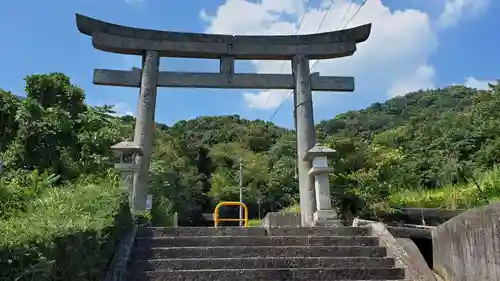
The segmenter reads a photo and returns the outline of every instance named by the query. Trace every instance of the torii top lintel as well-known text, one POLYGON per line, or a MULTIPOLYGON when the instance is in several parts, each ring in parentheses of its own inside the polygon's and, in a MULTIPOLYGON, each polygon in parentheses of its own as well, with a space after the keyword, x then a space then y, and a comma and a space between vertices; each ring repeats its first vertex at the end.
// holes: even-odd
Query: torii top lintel
POLYGON ((162 57, 212 58, 217 59, 226 55, 238 59, 271 60, 284 60, 289 59, 295 55, 304 55, 311 59, 325 59, 343 57, 352 55, 356 50, 356 43, 363 42, 368 39, 371 29, 371 24, 362 25, 354 28, 331 32, 305 35, 252 36, 228 35, 174 32, 143 29, 123 26, 102 21, 79 14, 75 14, 78 29, 81 33, 92 36, 92 43, 95 48, 103 51, 123 54, 142 55, 144 50, 158 51, 162 57))

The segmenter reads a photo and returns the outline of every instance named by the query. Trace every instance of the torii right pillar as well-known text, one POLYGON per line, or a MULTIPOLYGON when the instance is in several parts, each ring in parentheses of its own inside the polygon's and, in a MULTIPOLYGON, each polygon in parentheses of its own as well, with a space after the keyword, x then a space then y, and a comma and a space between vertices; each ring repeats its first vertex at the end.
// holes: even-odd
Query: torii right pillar
POLYGON ((313 226, 314 222, 313 215, 316 210, 314 183, 313 179, 308 174, 310 167, 310 161, 304 159, 308 151, 314 147, 316 140, 313 112, 312 96, 309 63, 309 59, 302 55, 297 55, 292 58, 292 72, 295 80, 294 97, 294 108, 296 119, 297 162, 299 183, 299 189, 301 216, 301 222, 302 226, 313 226))

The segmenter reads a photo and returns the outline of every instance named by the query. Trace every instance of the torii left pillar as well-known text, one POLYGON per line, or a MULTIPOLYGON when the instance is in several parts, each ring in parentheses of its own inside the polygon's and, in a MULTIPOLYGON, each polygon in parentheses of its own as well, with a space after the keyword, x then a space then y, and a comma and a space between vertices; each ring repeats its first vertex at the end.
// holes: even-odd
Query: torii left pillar
POLYGON ((146 200, 150 189, 149 184, 150 174, 149 176, 150 161, 152 150, 154 131, 155 113, 159 65, 160 58, 157 51, 145 51, 142 60, 142 67, 140 91, 134 136, 134 142, 141 147, 143 154, 135 158, 138 166, 138 172, 134 173, 133 184, 133 210, 145 210, 147 205, 146 200))

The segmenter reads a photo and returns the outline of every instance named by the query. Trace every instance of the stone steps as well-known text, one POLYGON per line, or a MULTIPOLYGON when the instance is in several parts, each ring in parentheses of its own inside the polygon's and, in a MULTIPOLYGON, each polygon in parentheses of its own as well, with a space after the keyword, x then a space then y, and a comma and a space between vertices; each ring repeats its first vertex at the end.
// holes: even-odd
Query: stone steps
POLYGON ((396 280, 404 278, 404 270, 399 268, 369 268, 362 269, 354 268, 315 268, 303 269, 226 269, 204 270, 168 270, 154 271, 136 272, 128 276, 127 280, 140 281, 158 281, 162 280, 175 281, 205 281, 209 280, 244 281, 276 281, 281 280, 285 281, 332 280, 396 280))
POLYGON ((382 257, 386 256, 386 250, 384 247, 372 246, 213 246, 211 247, 173 247, 135 248, 132 253, 132 257, 138 259, 153 259, 174 257, 179 258, 218 258, 231 257, 235 258, 250 257, 343 257, 382 257))
POLYGON ((181 227, 177 228, 169 227, 145 227, 143 228, 139 228, 137 235, 139 237, 166 237, 189 236, 191 237, 196 236, 267 236, 265 228, 250 228, 228 227, 181 227))
POLYGON ((316 226, 314 227, 271 227, 266 229, 267 235, 272 236, 350 236, 348 237, 357 236, 368 236, 370 232, 370 229, 366 227, 326 227, 316 226))
POLYGON ((139 228, 135 244, 128 267, 128 281, 162 280, 209 281, 221 280, 228 281, 250 280, 254 281, 335 280, 404 280, 404 269, 395 267, 395 259, 387 257, 387 248, 380 247, 378 238, 370 236, 371 230, 365 227, 287 227, 253 228, 225 227, 215 228, 139 228))
POLYGON ((393 268, 395 263, 393 258, 382 257, 378 258, 370 257, 255 257, 251 258, 199 258, 177 259, 167 259, 145 260, 139 261, 131 265, 131 269, 135 271, 177 270, 211 269, 266 268, 393 268))
POLYGON ((178 236, 176 237, 139 237, 136 241, 136 246, 140 248, 155 247, 192 247, 197 246, 201 247, 214 246, 378 246, 378 241, 377 237, 363 236, 279 236, 216 236, 194 237, 178 236))
POLYGON ((178 228, 160 227, 140 228, 138 231, 138 237, 161 237, 184 236, 368 236, 370 229, 366 227, 324 227, 318 226, 316 227, 277 227, 263 228, 253 227, 249 228, 229 227, 221 227, 215 228, 211 227, 207 228, 203 227, 184 227, 178 228))

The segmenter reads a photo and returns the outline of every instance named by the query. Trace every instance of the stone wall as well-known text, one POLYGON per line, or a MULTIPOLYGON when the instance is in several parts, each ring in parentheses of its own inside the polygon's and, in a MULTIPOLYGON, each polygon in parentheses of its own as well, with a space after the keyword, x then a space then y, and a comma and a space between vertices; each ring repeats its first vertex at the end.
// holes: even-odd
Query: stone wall
POLYGON ((434 229, 432 233, 433 245, 433 261, 434 269, 447 281, 500 281, 500 203, 495 203, 484 207, 467 211, 460 214, 434 229))

